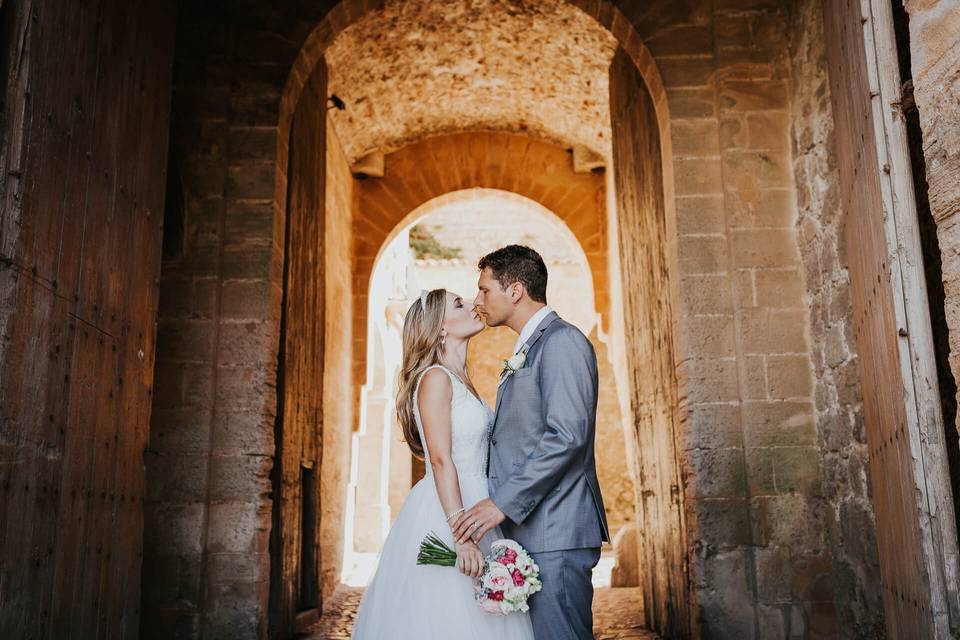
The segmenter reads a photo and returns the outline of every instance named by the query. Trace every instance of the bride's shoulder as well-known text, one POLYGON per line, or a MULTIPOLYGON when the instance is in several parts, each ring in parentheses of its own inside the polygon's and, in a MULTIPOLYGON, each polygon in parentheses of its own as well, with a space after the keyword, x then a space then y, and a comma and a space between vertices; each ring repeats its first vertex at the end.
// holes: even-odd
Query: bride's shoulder
POLYGON ((452 396, 453 386, 452 381, 449 375, 442 367, 436 366, 421 372, 419 386, 421 393, 421 397, 430 397, 438 395, 445 395, 448 399, 452 396))

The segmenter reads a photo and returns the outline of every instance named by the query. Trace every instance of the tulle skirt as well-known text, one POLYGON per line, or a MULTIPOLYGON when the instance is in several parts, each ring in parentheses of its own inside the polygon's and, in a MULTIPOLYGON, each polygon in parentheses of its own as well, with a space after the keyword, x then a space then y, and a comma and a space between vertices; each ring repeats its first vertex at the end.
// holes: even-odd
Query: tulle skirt
MULTIPOLYGON (((376 572, 360 603, 352 637, 356 640, 506 640, 534 640, 529 614, 517 612, 506 616, 484 613, 474 599, 473 580, 452 567, 425 566, 415 564, 421 541, 432 531, 453 548, 453 539, 438 498, 433 477, 427 476, 411 489, 390 531, 381 551, 376 572)), ((468 508, 488 495, 487 478, 477 475, 460 476, 462 503, 468 508)), ((486 535, 480 545, 485 555, 489 553, 490 543, 499 537, 499 531, 495 530, 486 535)))

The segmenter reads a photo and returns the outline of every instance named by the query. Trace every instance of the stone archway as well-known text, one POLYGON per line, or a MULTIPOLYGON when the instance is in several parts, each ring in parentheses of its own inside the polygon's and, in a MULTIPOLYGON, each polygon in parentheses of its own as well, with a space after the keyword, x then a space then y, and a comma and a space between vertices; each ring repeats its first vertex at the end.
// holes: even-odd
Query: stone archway
MULTIPOLYGON (((433 197, 455 190, 476 187, 500 189, 525 195, 558 213, 586 250, 596 285, 594 293, 605 331, 610 328, 611 307, 622 311, 622 287, 640 286, 634 275, 619 276, 621 261, 610 255, 608 245, 618 243, 609 174, 574 172, 566 147, 539 138, 507 132, 466 130, 414 140, 382 158, 382 175, 354 182, 356 205, 353 223, 353 404, 357 413, 365 373, 367 289, 376 254, 393 225, 408 212, 433 197), (611 272, 617 287, 611 288, 611 272)), ((637 361, 626 364, 623 355, 623 325, 616 326, 621 337, 613 339, 621 354, 617 373, 621 388, 630 389, 621 396, 621 409, 636 424, 655 428, 663 422, 642 419, 634 413, 657 410, 670 425, 663 445, 657 445, 642 461, 654 468, 639 474, 642 495, 658 494, 663 503, 673 504, 668 517, 663 509, 647 507, 650 543, 641 548, 641 563, 661 566, 668 557, 670 580, 655 580, 646 585, 645 599, 657 606, 647 607, 649 623, 660 629, 684 633, 695 620, 695 601, 688 598, 687 548, 678 442, 682 413, 678 377, 674 368, 681 365, 676 345, 664 352, 671 362, 658 372, 667 376, 657 387, 666 391, 667 405, 652 407, 645 402, 636 377, 645 364, 637 361)), ((662 259, 640 262, 641 271, 655 263, 668 270, 651 276, 646 282, 662 280, 656 294, 666 314, 652 314, 648 319, 665 323, 656 330, 662 345, 679 339, 671 309, 679 308, 675 208, 673 190, 673 160, 666 92, 653 59, 632 24, 611 4, 587 7, 589 14, 614 35, 644 84, 649 101, 644 104, 655 140, 659 208, 654 212, 640 211, 639 215, 660 215, 659 234, 649 237, 662 259)), ((283 211, 281 204, 289 188, 283 148, 302 85, 338 34, 365 14, 350 3, 340 3, 309 36, 294 65, 281 101, 274 211, 283 211)))

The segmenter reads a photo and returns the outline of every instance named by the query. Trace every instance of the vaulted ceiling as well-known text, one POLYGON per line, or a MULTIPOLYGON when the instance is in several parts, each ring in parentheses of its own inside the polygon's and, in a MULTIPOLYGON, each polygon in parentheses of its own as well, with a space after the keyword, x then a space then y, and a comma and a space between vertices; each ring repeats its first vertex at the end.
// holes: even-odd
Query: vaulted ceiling
POLYGON ((351 162, 372 151, 389 152, 430 135, 467 130, 519 131, 563 146, 583 145, 607 158, 610 152, 608 67, 618 44, 611 34, 582 11, 561 0, 392 0, 344 30, 326 52, 331 90, 346 102, 345 111, 331 110, 335 129, 351 162))

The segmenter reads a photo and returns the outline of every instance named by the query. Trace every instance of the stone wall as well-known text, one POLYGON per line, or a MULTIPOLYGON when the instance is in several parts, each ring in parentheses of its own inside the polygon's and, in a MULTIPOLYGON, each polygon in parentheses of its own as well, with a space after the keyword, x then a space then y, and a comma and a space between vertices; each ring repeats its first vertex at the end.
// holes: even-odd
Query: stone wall
MULTIPOLYGON (((652 98, 664 161, 665 259, 671 272, 683 475, 663 489, 684 495, 686 530, 651 530, 674 550, 695 591, 689 621, 701 634, 746 637, 827 635, 836 631, 830 532, 830 498, 824 495, 820 447, 824 425, 811 374, 821 343, 829 345, 807 307, 794 180, 812 180, 794 161, 790 143, 792 108, 786 12, 779 2, 750 0, 657 0, 647 3, 574 2, 616 36, 640 71, 652 98)), ((272 141, 285 138, 304 81, 334 37, 377 3, 347 0, 326 14, 329 4, 311 4, 296 12, 266 3, 182 8, 179 27, 175 138, 188 194, 189 253, 165 275, 169 303, 179 311, 161 318, 161 335, 171 351, 189 355, 180 366, 168 365, 170 411, 193 406, 186 419, 212 438, 222 430, 205 431, 239 410, 247 422, 225 422, 256 455, 272 456, 276 335, 258 333, 273 325, 279 305, 277 270, 283 256, 274 215, 283 210, 286 186, 285 150, 272 141), (220 327, 225 316, 258 329, 243 350, 243 365, 222 367, 220 327)), ((607 314, 609 286, 603 177, 583 191, 576 184, 594 177, 572 174, 558 183, 554 167, 570 167, 564 149, 507 133, 453 134, 437 145, 424 140, 387 157, 386 178, 362 180, 352 240, 354 329, 367 304, 361 274, 368 274, 380 247, 401 219, 425 199, 465 186, 493 186, 528 193, 558 213, 568 210, 594 273, 598 309, 607 314), (512 172, 461 159, 498 157, 497 139, 520 154, 512 172), (544 147, 565 163, 529 162, 544 147), (393 178, 403 174, 427 176, 423 182, 393 178), (502 183, 480 184, 482 175, 493 175, 502 183)), ((184 494, 171 479, 157 488, 153 520, 158 532, 147 547, 171 547, 179 529, 204 540, 167 552, 174 584, 210 584, 206 540, 228 541, 235 553, 247 548, 259 562, 234 591, 200 591, 207 601, 173 600, 168 621, 184 610, 189 630, 195 613, 233 604, 256 615, 264 585, 259 543, 269 524, 269 497, 263 496, 231 516, 243 529, 224 527, 227 518, 208 519, 205 492, 184 494)), ((353 331, 353 367, 359 367, 365 333, 353 331)), ((217 626, 253 637, 260 629, 246 619, 245 627, 217 626)), ((649 363, 633 361, 630 375, 643 376, 649 363)), ((503 130, 516 130, 517 122, 503 122, 503 130)), ((194 459, 203 466, 204 450, 194 459)))
POLYGON ((790 109, 791 139, 797 206, 797 226, 812 337, 813 391, 818 443, 824 464, 820 482, 827 505, 825 521, 833 570, 832 592, 842 633, 848 637, 873 638, 883 631, 883 610, 877 586, 880 579, 868 466, 868 447, 864 429, 852 321, 849 284, 842 233, 843 213, 839 200, 832 111, 826 65, 821 4, 818 0, 797 0, 789 15, 791 99, 790 109))
POLYGON ((905 0, 904 5, 909 15, 911 67, 915 99, 920 119, 930 209, 936 223, 941 253, 947 324, 949 329, 950 363, 955 379, 960 379, 960 299, 960 217, 960 106, 960 6, 948 0, 905 0))

